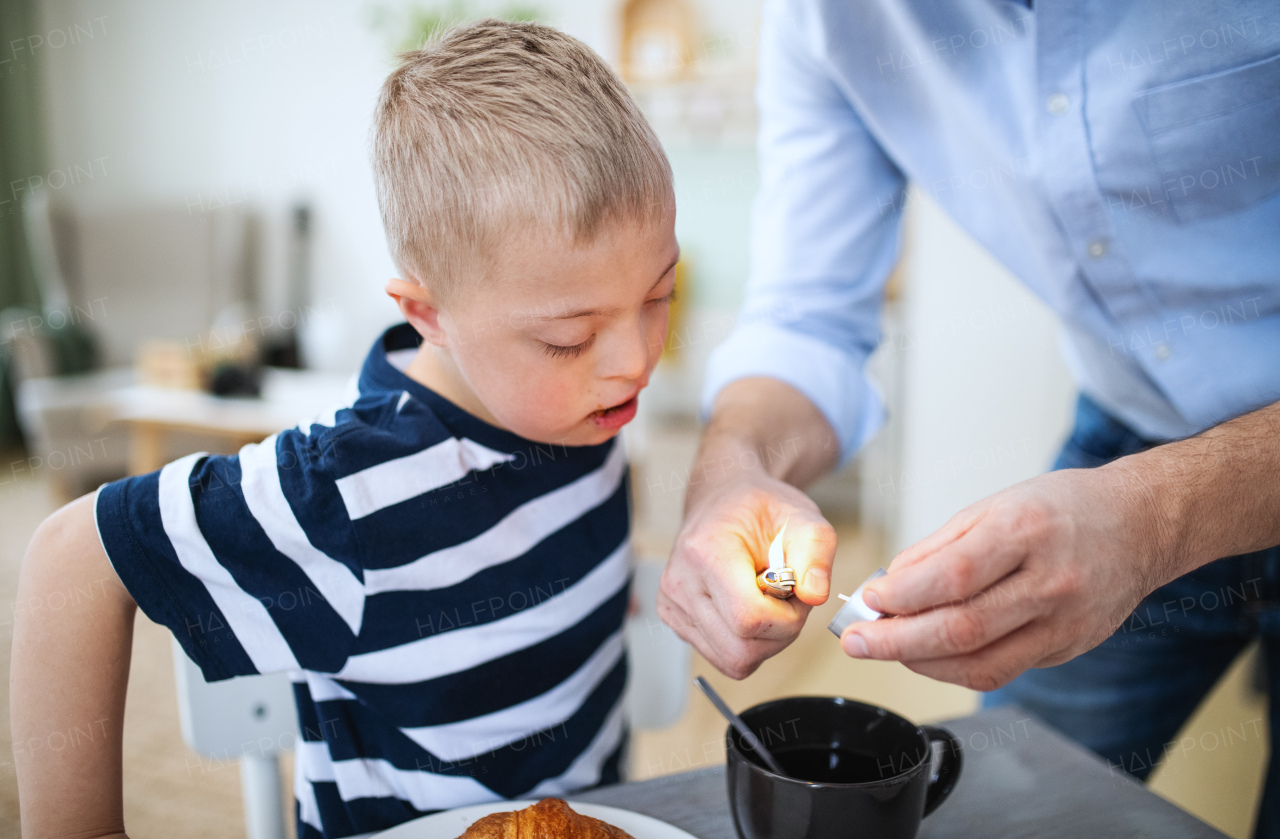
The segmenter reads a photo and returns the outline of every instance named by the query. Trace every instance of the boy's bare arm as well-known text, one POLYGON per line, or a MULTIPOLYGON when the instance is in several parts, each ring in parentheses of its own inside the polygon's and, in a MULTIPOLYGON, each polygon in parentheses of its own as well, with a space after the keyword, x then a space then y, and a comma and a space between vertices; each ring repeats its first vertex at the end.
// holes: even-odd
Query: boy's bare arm
POLYGON ((43 838, 123 836, 121 740, 136 605, 119 580, 102 547, 96 530, 93 495, 78 499, 47 518, 34 535, 21 568, 15 617, 10 684, 12 727, 23 836, 43 838))

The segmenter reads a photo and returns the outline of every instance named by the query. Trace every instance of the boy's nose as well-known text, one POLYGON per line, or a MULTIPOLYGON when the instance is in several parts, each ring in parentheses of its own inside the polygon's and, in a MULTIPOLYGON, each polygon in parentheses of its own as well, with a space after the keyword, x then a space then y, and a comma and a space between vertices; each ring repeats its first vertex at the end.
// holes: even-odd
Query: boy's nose
POLYGON ((601 371, 604 378, 621 378, 631 380, 639 380, 647 376, 651 349, 648 343, 647 337, 641 328, 618 333, 607 355, 601 371))

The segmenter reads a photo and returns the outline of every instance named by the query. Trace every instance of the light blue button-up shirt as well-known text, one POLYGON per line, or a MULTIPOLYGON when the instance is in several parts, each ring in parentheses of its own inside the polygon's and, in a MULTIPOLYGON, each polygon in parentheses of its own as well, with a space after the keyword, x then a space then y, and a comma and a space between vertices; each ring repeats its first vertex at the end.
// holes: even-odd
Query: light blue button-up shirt
POLYGON ((1082 390, 1145 437, 1178 438, 1280 399, 1280 5, 1273 0, 1219 2, 1035 0, 1034 8, 1004 0, 780 0, 766 6, 761 33, 758 93, 761 185, 754 209, 751 274, 740 323, 708 363, 704 409, 728 382, 746 376, 772 376, 794 385, 820 408, 837 432, 846 458, 864 443, 880 422, 881 405, 863 370, 880 337, 878 321, 884 283, 896 258, 906 181, 915 182, 1057 313, 1065 327, 1064 352, 1082 390))

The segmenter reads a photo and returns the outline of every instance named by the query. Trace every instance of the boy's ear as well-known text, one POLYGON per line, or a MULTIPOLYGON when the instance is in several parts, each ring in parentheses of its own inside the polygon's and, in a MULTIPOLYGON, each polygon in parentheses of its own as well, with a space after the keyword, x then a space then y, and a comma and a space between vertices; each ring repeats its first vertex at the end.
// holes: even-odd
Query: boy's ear
POLYGON ((448 345, 447 335, 440 323, 439 312, 430 290, 423 285, 412 280, 391 278, 386 285, 386 292, 396 303, 404 317, 426 341, 434 345, 443 347, 448 345))

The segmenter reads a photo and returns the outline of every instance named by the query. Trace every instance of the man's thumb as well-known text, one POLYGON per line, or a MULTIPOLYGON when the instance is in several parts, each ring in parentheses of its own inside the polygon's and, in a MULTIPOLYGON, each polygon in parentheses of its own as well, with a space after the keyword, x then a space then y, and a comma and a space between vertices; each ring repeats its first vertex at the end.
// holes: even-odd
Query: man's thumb
POLYGON ((830 590, 831 565, 834 558, 836 539, 834 529, 824 520, 798 530, 795 539, 789 541, 787 556, 788 564, 795 570, 799 584, 795 592, 801 601, 811 606, 821 605, 827 600, 830 590))
POLYGON ((829 595, 830 585, 830 569, 822 564, 816 564, 811 566, 804 572, 798 594, 801 600, 810 605, 819 605, 825 602, 829 595))

